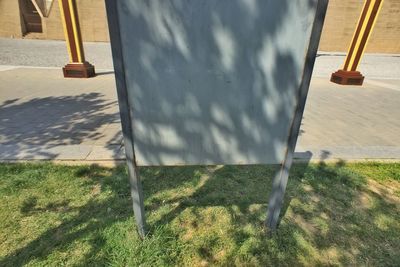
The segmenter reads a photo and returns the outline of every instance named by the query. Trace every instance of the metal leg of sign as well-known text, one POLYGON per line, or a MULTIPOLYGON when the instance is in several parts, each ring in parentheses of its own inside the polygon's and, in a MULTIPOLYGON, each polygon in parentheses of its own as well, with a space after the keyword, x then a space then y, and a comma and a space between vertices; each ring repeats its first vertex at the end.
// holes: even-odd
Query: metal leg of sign
POLYGON ((288 153, 285 162, 281 165, 280 169, 276 173, 273 182, 271 194, 269 201, 267 215, 266 226, 272 231, 276 230, 278 224, 280 212, 282 206, 288 179, 290 167, 292 162, 293 157, 293 153, 288 153))
POLYGON ((142 187, 140 179, 138 172, 138 168, 135 165, 133 161, 128 161, 129 178, 131 187, 131 198, 132 196, 134 214, 139 234, 142 239, 146 236, 145 222, 144 201, 142 187))
POLYGON ((129 100, 125 77, 125 70, 123 58, 123 50, 121 45, 120 30, 118 23, 118 14, 117 1, 113 0, 106 0, 108 22, 111 42, 111 48, 113 56, 113 61, 115 72, 115 76, 120 113, 122 125, 122 130, 124 137, 124 143, 130 182, 134 213, 140 237, 143 239, 146 233, 145 228, 145 221, 144 202, 141 183, 138 170, 135 161, 135 155, 133 138, 132 119, 132 115, 129 106, 129 100))
POLYGON ((287 153, 279 171, 275 175, 273 182, 271 194, 268 206, 266 225, 270 230, 274 231, 277 227, 279 221, 279 217, 282 206, 287 183, 289 175, 289 171, 292 164, 295 148, 303 114, 312 74, 314 64, 317 52, 319 42, 328 2, 327 0, 319 0, 317 5, 316 14, 313 24, 310 42, 306 57, 303 75, 299 90, 298 102, 293 120, 291 125, 287 143, 287 153))

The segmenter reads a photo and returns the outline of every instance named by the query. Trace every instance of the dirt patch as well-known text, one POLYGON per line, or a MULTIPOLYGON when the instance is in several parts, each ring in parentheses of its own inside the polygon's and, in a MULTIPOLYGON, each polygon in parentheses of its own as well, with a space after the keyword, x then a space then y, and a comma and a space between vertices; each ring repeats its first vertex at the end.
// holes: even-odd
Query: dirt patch
POLYGON ((397 186, 393 183, 389 185, 383 185, 375 181, 370 179, 367 183, 367 188, 372 192, 378 195, 384 199, 387 203, 393 204, 399 207, 400 207, 400 198, 395 195, 395 192, 398 191, 398 190, 400 186, 398 184, 397 186))

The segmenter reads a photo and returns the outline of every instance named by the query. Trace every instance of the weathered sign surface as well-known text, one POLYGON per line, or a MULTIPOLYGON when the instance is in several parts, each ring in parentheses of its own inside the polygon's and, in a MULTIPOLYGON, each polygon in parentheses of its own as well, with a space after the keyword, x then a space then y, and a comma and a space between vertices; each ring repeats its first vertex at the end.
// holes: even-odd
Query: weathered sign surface
MULTIPOLYGON (((128 161, 132 161, 132 172, 136 166, 203 164, 279 164, 289 168, 299 128, 327 4, 326 0, 132 0, 119 1, 106 0, 118 93, 128 161)), ((133 183, 138 183, 136 175, 133 183)))

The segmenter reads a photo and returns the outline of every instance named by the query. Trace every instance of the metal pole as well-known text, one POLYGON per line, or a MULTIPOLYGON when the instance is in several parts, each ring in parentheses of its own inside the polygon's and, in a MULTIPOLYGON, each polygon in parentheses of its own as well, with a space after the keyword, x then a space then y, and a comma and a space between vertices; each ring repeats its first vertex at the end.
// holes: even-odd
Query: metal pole
POLYGON ((69 55, 69 62, 63 69, 64 77, 81 78, 87 78, 95 76, 95 70, 94 66, 89 63, 85 59, 84 52, 81 34, 80 30, 78 14, 75 0, 59 0, 59 4, 61 17, 62 22, 69 55))
POLYGON ((316 13, 311 36, 315 36, 315 39, 311 39, 307 53, 302 80, 299 90, 298 100, 294 117, 292 121, 287 142, 287 151, 283 162, 281 163, 280 168, 276 173, 273 182, 268 205, 267 218, 265 224, 268 229, 272 231, 276 230, 279 222, 279 217, 284 199, 286 187, 288 181, 290 168, 292 164, 297 140, 299 133, 304 110, 314 65, 326 11, 328 3, 328 1, 318 1, 316 13))
POLYGON ((132 204, 139 237, 144 238, 146 233, 146 224, 144 208, 144 200, 142 187, 138 168, 135 161, 134 136, 131 121, 132 123, 132 115, 130 110, 130 106, 125 77, 125 71, 123 51, 121 43, 120 30, 118 23, 118 18, 119 14, 117 6, 117 1, 113 0, 106 0, 107 13, 110 36, 111 40, 111 48, 113 56, 113 61, 115 72, 115 76, 120 113, 122 124, 122 130, 124 137, 124 144, 131 190, 132 204))
POLYGON ((344 85, 362 85, 363 83, 364 77, 357 69, 365 49, 373 28, 376 22, 378 15, 383 3, 383 0, 366 0, 365 2, 355 31, 347 54, 343 68, 332 74, 331 78, 331 82, 344 85))

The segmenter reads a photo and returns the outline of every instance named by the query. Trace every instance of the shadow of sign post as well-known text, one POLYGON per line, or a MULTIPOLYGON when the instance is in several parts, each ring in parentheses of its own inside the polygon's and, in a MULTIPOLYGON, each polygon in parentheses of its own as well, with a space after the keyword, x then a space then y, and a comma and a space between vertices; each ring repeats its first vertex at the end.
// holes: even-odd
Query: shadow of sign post
POLYGON ((136 222, 140 236, 145 236, 145 221, 142 190, 138 170, 138 166, 158 166, 224 164, 277 164, 281 166, 275 177, 269 203, 266 225, 271 229, 275 229, 277 225, 306 99, 327 5, 327 0, 208 0, 204 1, 188 0, 128 0, 124 1, 106 0, 106 4, 121 118, 136 222))

